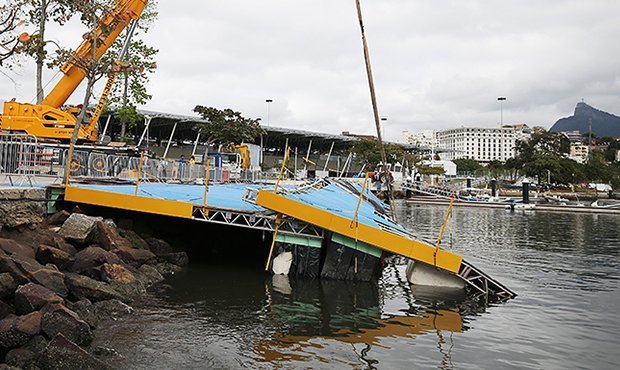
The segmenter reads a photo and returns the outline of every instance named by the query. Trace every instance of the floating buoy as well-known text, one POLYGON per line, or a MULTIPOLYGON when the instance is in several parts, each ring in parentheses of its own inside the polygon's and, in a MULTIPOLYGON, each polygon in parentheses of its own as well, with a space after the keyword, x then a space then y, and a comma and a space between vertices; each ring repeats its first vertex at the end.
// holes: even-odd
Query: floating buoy
POLYGON ((288 275, 292 262, 293 257, 292 252, 283 252, 273 259, 272 266, 272 270, 274 274, 288 275))

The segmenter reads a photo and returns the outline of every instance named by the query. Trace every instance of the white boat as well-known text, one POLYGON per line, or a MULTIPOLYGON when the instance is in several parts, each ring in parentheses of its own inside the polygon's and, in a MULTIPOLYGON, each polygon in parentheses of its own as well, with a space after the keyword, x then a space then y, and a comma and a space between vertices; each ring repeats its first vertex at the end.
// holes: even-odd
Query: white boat
POLYGON ((505 208, 511 210, 534 210, 536 206, 535 204, 515 203, 507 205, 506 204, 505 208))

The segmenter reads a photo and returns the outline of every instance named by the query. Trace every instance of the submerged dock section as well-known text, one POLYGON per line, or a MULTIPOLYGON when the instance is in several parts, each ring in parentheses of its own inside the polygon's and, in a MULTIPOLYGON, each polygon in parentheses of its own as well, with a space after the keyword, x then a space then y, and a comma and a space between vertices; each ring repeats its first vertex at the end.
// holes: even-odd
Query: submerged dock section
POLYGON ((399 255, 414 261, 412 265, 425 269, 423 276, 432 273, 433 281, 440 279, 455 280, 475 293, 495 297, 502 300, 514 297, 514 293, 463 260, 462 256, 417 239, 414 234, 391 218, 386 205, 368 191, 344 181, 325 179, 303 185, 284 185, 276 192, 271 184, 232 184, 196 185, 149 183, 136 185, 99 184, 79 183, 65 187, 64 199, 71 202, 119 209, 267 231, 273 233, 272 253, 266 267, 273 272, 309 278, 321 277, 330 279, 367 281, 376 278, 381 272, 383 258, 390 255, 399 255))

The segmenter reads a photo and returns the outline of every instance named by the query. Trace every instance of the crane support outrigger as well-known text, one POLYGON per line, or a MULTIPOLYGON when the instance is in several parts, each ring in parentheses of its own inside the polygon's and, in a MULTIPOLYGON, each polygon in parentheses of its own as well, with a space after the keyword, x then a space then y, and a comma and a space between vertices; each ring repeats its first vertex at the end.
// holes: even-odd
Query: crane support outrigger
MULTIPOLYGON (((11 132, 27 133, 42 139, 55 140, 66 142, 71 139, 80 109, 76 107, 62 108, 63 105, 84 79, 86 75, 83 69, 68 61, 61 69, 63 76, 48 95, 44 99, 41 104, 20 103, 13 100, 5 102, 3 113, 0 117, 0 130, 11 132)), ((93 58, 99 60, 129 23, 137 21, 146 5, 147 0, 117 0, 112 8, 102 16, 95 30, 80 45, 74 53, 76 59, 85 58, 93 58), (93 37, 97 38, 98 42, 92 43, 93 37)), ((80 126, 78 134, 78 141, 95 143, 99 140, 98 125, 98 114, 80 126)), ((106 90, 112 87, 106 85, 106 90)))

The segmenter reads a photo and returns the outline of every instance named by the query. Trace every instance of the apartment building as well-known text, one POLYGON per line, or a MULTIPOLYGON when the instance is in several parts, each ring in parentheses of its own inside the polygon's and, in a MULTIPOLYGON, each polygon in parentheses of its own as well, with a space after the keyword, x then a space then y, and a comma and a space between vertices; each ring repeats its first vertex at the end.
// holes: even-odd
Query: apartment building
POLYGON ((570 146, 570 152, 568 158, 582 164, 587 162, 589 155, 589 147, 579 142, 573 142, 570 146))
POLYGON ((403 131, 402 139, 405 143, 413 145, 424 148, 436 148, 438 145, 436 138, 435 132, 432 130, 425 130, 418 133, 411 133, 407 131, 403 131))
POLYGON ((525 125, 516 125, 492 128, 486 128, 464 127, 436 132, 436 138, 440 149, 445 152, 441 154, 441 158, 447 160, 451 160, 463 158, 473 159, 481 163, 487 163, 494 160, 504 161, 516 155, 515 147, 518 140, 528 140, 531 136, 531 129, 525 125))

